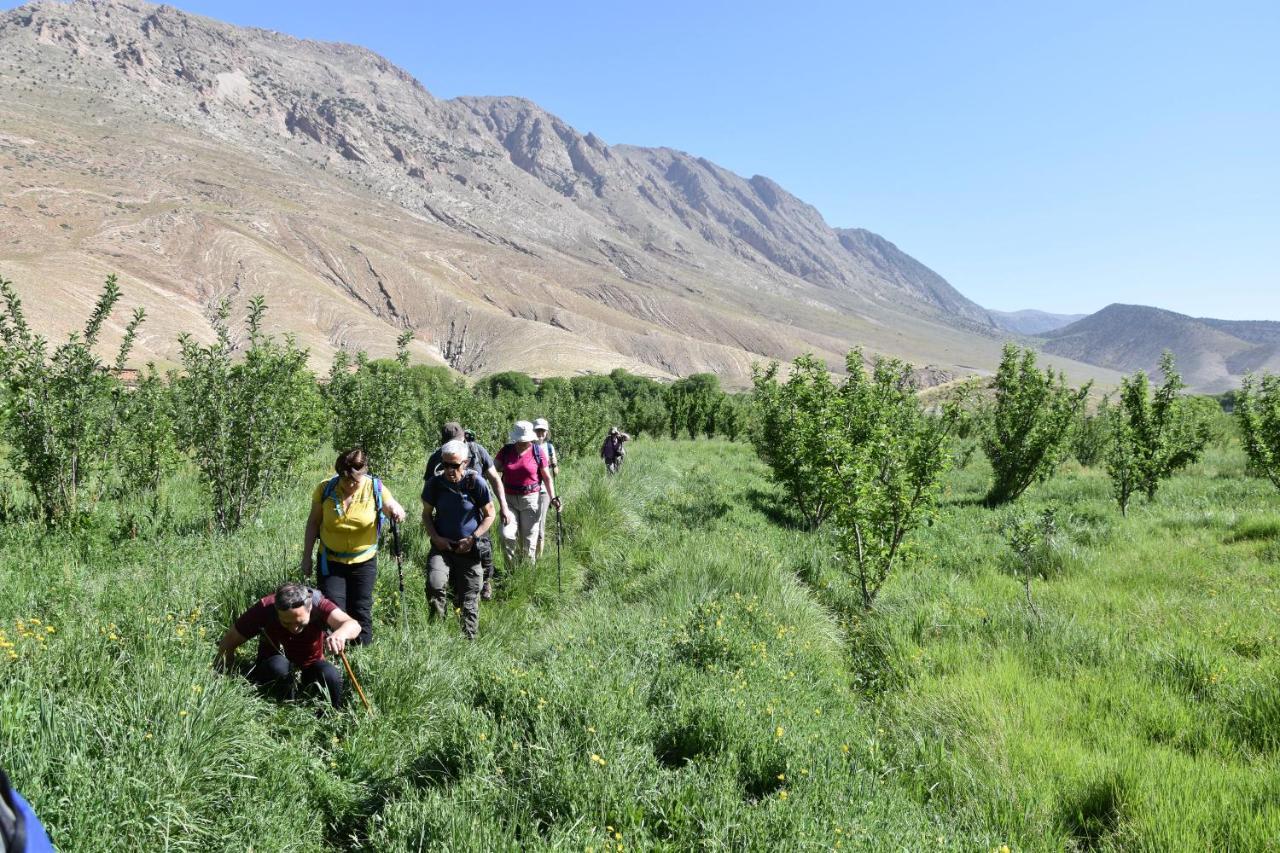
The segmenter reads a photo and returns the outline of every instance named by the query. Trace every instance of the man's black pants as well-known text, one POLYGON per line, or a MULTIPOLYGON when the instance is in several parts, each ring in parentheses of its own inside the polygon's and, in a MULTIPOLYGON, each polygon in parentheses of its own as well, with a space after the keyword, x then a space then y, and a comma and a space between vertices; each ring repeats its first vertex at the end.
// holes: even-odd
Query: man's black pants
POLYGON ((342 675, 333 664, 323 659, 301 669, 301 684, 296 683, 292 665, 283 655, 279 653, 257 659, 247 674, 248 680, 257 685, 266 693, 278 701, 292 701, 298 694, 312 688, 318 692, 322 690, 326 692, 335 709, 341 709, 344 700, 342 675))

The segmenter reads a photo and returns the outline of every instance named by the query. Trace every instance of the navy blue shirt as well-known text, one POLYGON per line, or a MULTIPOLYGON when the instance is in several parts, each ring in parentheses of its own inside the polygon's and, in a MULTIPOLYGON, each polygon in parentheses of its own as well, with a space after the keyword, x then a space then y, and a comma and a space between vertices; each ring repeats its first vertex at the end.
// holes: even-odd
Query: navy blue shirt
POLYGON ((434 507, 434 525, 437 533, 443 538, 457 540, 471 536, 479 526, 484 516, 483 508, 491 502, 490 489, 482 477, 473 471, 467 473, 459 484, 450 483, 441 475, 426 480, 421 497, 424 503, 434 507))

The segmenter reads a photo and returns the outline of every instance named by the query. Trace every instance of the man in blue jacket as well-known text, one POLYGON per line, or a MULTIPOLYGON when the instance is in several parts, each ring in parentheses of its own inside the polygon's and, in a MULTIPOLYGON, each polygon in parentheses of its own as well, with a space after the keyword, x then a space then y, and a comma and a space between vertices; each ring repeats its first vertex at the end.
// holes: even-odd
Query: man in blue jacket
POLYGON ((422 491, 423 509, 422 520, 431 542, 428 564, 427 595, 433 618, 443 618, 447 615, 446 586, 452 586, 454 605, 462 611, 462 631, 468 639, 474 639, 478 628, 479 601, 483 582, 482 549, 488 547, 487 533, 496 515, 490 491, 483 479, 468 467, 470 449, 465 441, 451 440, 441 447, 441 473, 427 480, 422 491))

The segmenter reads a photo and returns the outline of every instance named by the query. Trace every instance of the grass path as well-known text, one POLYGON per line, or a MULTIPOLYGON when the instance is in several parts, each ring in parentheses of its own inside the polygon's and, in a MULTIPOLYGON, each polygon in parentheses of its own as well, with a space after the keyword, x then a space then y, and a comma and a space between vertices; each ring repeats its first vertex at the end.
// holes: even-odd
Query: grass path
MULTIPOLYGON (((210 673, 211 644, 234 613, 294 566, 306 497, 271 506, 259 525, 228 542, 214 542, 198 529, 199 508, 180 486, 168 498, 177 509, 133 540, 119 534, 138 524, 126 515, 68 540, 11 524, 0 532, 5 552, 24 555, 0 568, 7 595, 0 614, 16 643, 17 659, 0 664, 0 757, 43 813, 61 849, 393 850, 400 849, 794 849, 858 847, 889 836, 910 847, 958 844, 946 817, 910 802, 886 775, 880 740, 849 690, 843 641, 831 617, 794 578, 760 558, 760 539, 778 534, 743 498, 745 488, 760 485, 758 466, 740 445, 662 443, 637 446, 622 477, 610 480, 578 467, 565 476, 567 542, 563 596, 556 596, 553 552, 482 612, 480 641, 466 644, 453 624, 426 624, 422 587, 422 543, 413 536, 408 573, 410 624, 401 630, 393 561, 381 565, 378 594, 379 642, 352 659, 378 713, 368 718, 359 707, 319 723, 306 708, 274 706, 258 699, 243 682, 210 673)), ((408 479, 390 484, 404 498, 417 486, 408 479)))
MULTIPOLYGON (((1022 849, 1274 850, 1280 837, 1280 687, 1275 621, 1280 612, 1280 503, 1266 485, 1242 478, 1238 453, 1218 452, 1121 520, 1098 473, 1074 469, 1025 496, 1027 511, 1056 505, 1064 534, 1032 586, 1040 617, 1028 611, 991 513, 977 505, 986 476, 980 463, 951 476, 941 517, 917 538, 919 558, 887 586, 874 615, 863 615, 824 538, 788 527, 760 465, 741 444, 638 441, 621 477, 607 480, 587 462, 567 469, 563 595, 556 594, 554 551, 482 609, 479 641, 468 645, 453 624, 427 624, 422 585, 423 542, 413 534, 406 572, 410 624, 400 626, 393 560, 384 557, 377 592, 378 643, 351 656, 377 714, 359 708, 318 722, 310 709, 264 703, 240 680, 211 674, 212 643, 235 613, 294 568, 311 474, 246 532, 223 542, 208 537, 191 484, 171 483, 159 518, 134 507, 109 507, 93 529, 54 537, 26 524, 0 525, 0 628, 0 756, 65 850, 520 850, 1022 849)), ((415 514, 417 481, 409 476, 390 483, 415 514)))

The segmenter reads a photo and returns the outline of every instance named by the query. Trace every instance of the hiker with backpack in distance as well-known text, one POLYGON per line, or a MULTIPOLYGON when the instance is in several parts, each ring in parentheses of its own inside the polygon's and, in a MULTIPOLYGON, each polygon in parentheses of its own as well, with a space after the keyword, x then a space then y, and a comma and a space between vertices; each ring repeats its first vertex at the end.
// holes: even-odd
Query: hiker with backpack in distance
POLYGON ((234 668, 236 650, 255 636, 260 636, 256 662, 245 674, 250 681, 278 700, 293 700, 299 688, 294 681, 294 672, 301 672, 301 689, 324 687, 335 710, 343 706, 343 677, 336 667, 324 658, 325 651, 341 655, 347 642, 360 636, 361 625, 317 590, 296 582, 286 582, 240 615, 218 644, 214 665, 219 671, 228 672, 234 668))
POLYGON ((367 645, 373 641, 372 608, 376 578, 379 537, 383 516, 399 522, 405 519, 405 511, 380 479, 368 474, 366 453, 361 449, 355 448, 340 454, 335 463, 336 475, 318 484, 312 493, 312 505, 305 532, 301 570, 304 578, 311 578, 314 546, 319 539, 319 590, 339 608, 350 613, 361 626, 359 645, 367 645))
POLYGON ((532 561, 536 560, 538 529, 539 495, 543 485, 547 489, 550 504, 559 509, 561 505, 549 472, 547 459, 539 445, 532 423, 528 421, 517 421, 509 433, 509 441, 495 457, 495 465, 500 473, 514 519, 505 524, 502 530, 504 549, 508 570, 512 569, 519 553, 532 561))
MULTIPOLYGON (((558 455, 555 447, 549 440, 549 423, 546 418, 538 418, 533 425, 537 438, 536 445, 541 448, 547 461, 550 475, 553 483, 559 472, 558 455)), ((540 484, 538 524, 538 535, 536 553, 538 557, 542 556, 545 539, 547 510, 550 504, 550 495, 545 484, 540 484)))
POLYGON ((624 459, 626 451, 623 445, 630 437, 627 433, 623 432, 617 427, 612 426, 602 446, 600 454, 604 460, 608 474, 616 474, 620 468, 624 459))
MULTIPOLYGON (((465 440, 469 453, 468 461, 469 469, 484 477, 496 497, 503 524, 509 523, 513 517, 509 508, 502 482, 494 466, 493 458, 486 448, 474 440, 474 434, 456 422, 446 422, 442 428, 442 444, 454 440, 465 440)), ((493 584, 498 580, 496 576, 490 535, 486 532, 482 551, 484 578, 480 599, 487 601, 493 598, 493 584)), ((441 451, 438 447, 429 458, 424 476, 424 483, 441 472, 441 451)))
POLYGON ((489 489, 481 476, 469 468, 469 447, 465 441, 451 440, 440 448, 442 473, 432 477, 424 484, 422 520, 431 544, 427 567, 427 596, 433 619, 446 618, 446 586, 452 586, 454 606, 461 610, 462 630, 467 639, 474 640, 478 629, 479 600, 483 579, 481 550, 490 547, 486 535, 496 516, 489 489))

